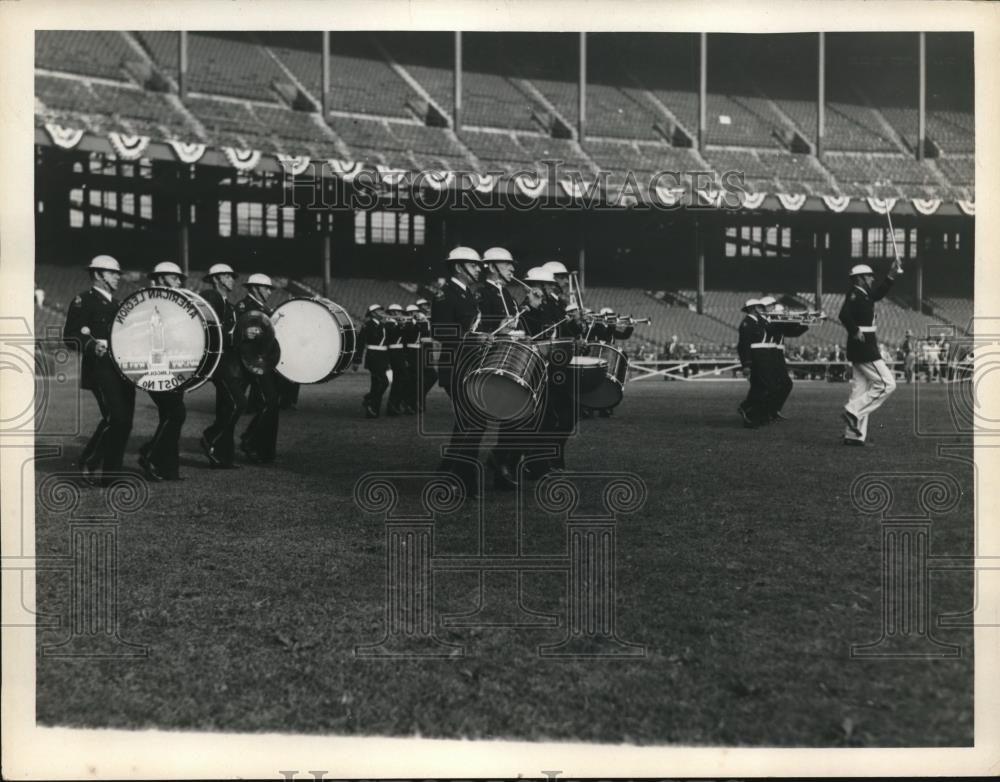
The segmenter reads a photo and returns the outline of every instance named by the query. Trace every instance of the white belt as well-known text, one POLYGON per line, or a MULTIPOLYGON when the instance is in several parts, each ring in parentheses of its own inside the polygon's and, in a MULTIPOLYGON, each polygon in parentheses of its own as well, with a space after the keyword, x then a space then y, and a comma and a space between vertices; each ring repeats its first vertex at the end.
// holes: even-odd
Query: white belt
POLYGON ((404 346, 400 343, 396 343, 398 344, 393 344, 388 346, 389 350, 396 349, 402 349, 403 347, 404 346))
POLYGON ((382 345, 369 345, 366 349, 374 351, 386 351, 389 347, 382 345))
POLYGON ((759 343, 752 343, 750 347, 754 349, 761 348, 778 349, 783 350, 785 345, 781 344, 768 342, 761 342, 759 343))
POLYGON ((406 349, 407 348, 414 349, 418 349, 420 348, 420 344, 419 342, 417 343, 409 343, 405 344, 406 349))
POLYGON ((421 337, 420 340, 421 343, 429 344, 433 342, 433 339, 430 337, 421 337))
POLYGON ((867 333, 873 333, 877 330, 875 326, 859 326, 858 329, 860 332, 867 333))

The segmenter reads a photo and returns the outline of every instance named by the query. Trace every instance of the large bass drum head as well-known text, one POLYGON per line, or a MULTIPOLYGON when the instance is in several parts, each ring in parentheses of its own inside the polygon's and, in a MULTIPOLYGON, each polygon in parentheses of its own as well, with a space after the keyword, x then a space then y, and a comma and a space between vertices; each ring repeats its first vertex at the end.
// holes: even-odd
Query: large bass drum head
POLYGON ((277 307, 272 317, 277 340, 281 347, 281 358, 276 368, 285 378, 293 382, 304 384, 321 382, 329 378, 336 368, 344 347, 341 328, 330 309, 318 301, 307 299, 292 299, 277 307))
POLYGON ((149 391, 165 391, 185 388, 199 381, 198 372, 208 351, 207 319, 186 291, 156 287, 137 291, 122 302, 112 324, 109 343, 112 358, 120 373, 139 388, 149 391))

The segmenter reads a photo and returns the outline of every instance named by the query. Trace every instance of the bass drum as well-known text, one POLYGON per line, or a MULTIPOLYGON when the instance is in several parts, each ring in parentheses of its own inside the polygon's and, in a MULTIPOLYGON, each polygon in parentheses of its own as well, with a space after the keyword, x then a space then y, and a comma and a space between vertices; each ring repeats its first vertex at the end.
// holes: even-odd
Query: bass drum
POLYGON ((343 307, 324 297, 309 298, 292 298, 279 305, 270 316, 281 353, 276 369, 287 380, 301 384, 322 383, 335 377, 350 367, 356 348, 356 332, 353 322, 343 307))
POLYGON ((112 323, 109 341, 109 352, 118 371, 127 380, 145 391, 191 391, 206 382, 218 366, 222 353, 223 335, 217 314, 201 296, 187 289, 158 287, 138 290, 122 301, 112 323))
POLYGON ((599 384, 591 390, 581 394, 581 401, 584 406, 596 409, 608 409, 617 406, 622 400, 628 373, 628 360, 624 353, 612 345, 593 343, 587 346, 588 356, 604 360, 607 364, 604 376, 599 384))

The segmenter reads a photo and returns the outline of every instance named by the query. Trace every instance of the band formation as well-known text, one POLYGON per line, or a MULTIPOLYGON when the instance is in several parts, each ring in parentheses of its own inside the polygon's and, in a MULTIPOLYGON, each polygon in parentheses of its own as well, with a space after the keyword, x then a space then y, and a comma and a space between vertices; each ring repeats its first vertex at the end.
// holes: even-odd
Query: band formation
MULTIPOLYGON (((439 468, 461 482, 468 497, 480 494, 481 444, 488 430, 495 432, 495 444, 485 456, 494 489, 500 492, 564 467, 569 439, 581 417, 608 416, 622 402, 628 378, 628 359, 615 343, 630 338, 635 324, 650 321, 585 307, 579 279, 557 260, 516 275, 519 266, 508 249, 455 247, 445 259, 447 278, 431 300, 422 298, 407 306, 370 304, 359 332, 345 309, 324 297, 292 298, 273 308, 267 305, 275 286, 266 274, 250 274, 243 283, 244 294, 234 305, 230 300, 239 275, 225 262, 209 267, 201 294, 185 289, 186 273, 174 262, 159 262, 148 276, 151 284, 120 301, 114 298, 123 272, 114 257, 99 254, 87 267, 93 285, 71 302, 64 330, 65 343, 82 354, 80 385, 93 393, 102 417, 77 462, 84 481, 98 486, 122 469, 133 421, 137 389, 149 394, 159 414, 153 438, 139 447, 138 464, 150 481, 179 481, 179 441, 186 415, 185 394, 209 381, 215 388, 215 416, 200 438, 200 446, 211 469, 238 469, 236 433, 242 418, 249 417, 239 436, 239 450, 249 463, 271 464, 276 458, 280 410, 295 405, 300 384, 325 382, 362 363, 370 374, 370 387, 361 404, 367 419, 423 412, 428 393, 438 384, 451 400, 454 422, 439 468)), ((772 296, 746 301, 737 350, 750 390, 737 409, 745 427, 756 428, 785 419, 781 411, 793 387, 784 359, 784 338, 800 336, 822 312, 786 312, 772 296)), ((867 446, 869 418, 896 388, 893 376, 880 355, 875 326, 875 305, 903 270, 898 256, 885 279, 876 286, 872 267, 859 264, 850 270, 851 286, 839 315, 848 335, 847 359, 854 365, 851 395, 842 412, 845 446, 867 446)))

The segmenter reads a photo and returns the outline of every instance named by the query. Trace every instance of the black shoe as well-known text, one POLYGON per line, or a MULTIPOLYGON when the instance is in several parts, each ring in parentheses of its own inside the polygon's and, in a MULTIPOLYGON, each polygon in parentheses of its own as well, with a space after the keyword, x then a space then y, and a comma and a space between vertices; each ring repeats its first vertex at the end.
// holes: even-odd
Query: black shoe
POLYGON ((240 448, 250 463, 261 463, 262 458, 259 452, 248 445, 245 438, 241 440, 240 448))
POLYGON ((164 476, 159 473, 153 463, 144 455, 140 455, 138 459, 138 463, 146 478, 154 482, 160 482, 164 480, 164 476))
POLYGON ((222 464, 219 459, 215 456, 214 449, 203 434, 199 442, 200 447, 207 458, 211 467, 216 467, 222 464))
POLYGON ((79 466, 80 474, 81 478, 86 485, 95 487, 100 486, 101 482, 100 473, 96 470, 85 463, 81 463, 79 466))
POLYGON ((771 416, 771 420, 775 422, 780 422, 790 420, 783 415, 779 410, 771 416))
POLYGON ((844 438, 843 443, 845 446, 858 447, 869 447, 874 446, 874 442, 861 440, 856 439, 844 438))
POLYGON ((844 409, 842 412, 842 419, 847 425, 851 432, 861 441, 862 433, 859 426, 859 420, 855 415, 844 409))
POLYGON ((388 405, 386 409, 386 415, 390 417, 394 417, 398 416, 402 414, 400 410, 396 407, 392 405, 388 405))
POLYGON ((749 416, 746 410, 745 410, 741 404, 737 409, 737 411, 743 421, 745 426, 749 428, 756 428, 756 425, 749 416))

